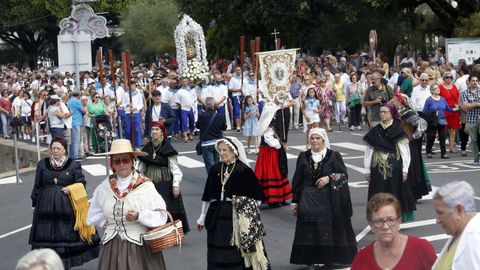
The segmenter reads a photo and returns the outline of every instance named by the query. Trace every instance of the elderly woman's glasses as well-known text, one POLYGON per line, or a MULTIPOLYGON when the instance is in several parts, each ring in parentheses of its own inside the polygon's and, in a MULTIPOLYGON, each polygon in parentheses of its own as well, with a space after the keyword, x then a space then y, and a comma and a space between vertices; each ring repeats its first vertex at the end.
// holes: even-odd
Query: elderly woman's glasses
POLYGON ((131 159, 129 158, 124 158, 122 159, 113 159, 112 161, 114 165, 120 165, 121 163, 125 164, 129 164, 131 161, 131 159))
POLYGON ((390 217, 386 219, 380 219, 371 221, 371 225, 376 228, 383 228, 384 226, 384 224, 386 224, 390 227, 395 226, 397 223, 399 218, 396 218, 390 217))

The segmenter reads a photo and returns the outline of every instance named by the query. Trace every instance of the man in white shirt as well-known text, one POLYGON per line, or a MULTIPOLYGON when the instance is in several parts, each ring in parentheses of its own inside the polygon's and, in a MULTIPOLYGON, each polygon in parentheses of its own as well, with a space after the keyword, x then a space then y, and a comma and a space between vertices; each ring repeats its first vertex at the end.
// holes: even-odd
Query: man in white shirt
MULTIPOLYGON (((141 148, 142 142, 142 137, 141 120, 142 116, 141 113, 144 106, 144 101, 140 89, 134 89, 132 96, 132 105, 130 102, 130 94, 128 91, 123 95, 122 102, 125 106, 125 131, 126 139, 132 140, 132 135, 134 136, 134 144, 137 150, 141 148), (133 113, 133 121, 134 133, 132 134, 132 120, 131 116, 133 113)), ((133 82, 131 86, 135 85, 133 82)))
POLYGON ((215 103, 215 107, 218 113, 225 115, 225 105, 227 101, 228 95, 228 91, 227 86, 223 83, 223 79, 221 74, 217 72, 214 75, 214 80, 215 80, 214 84, 205 89, 206 91, 202 92, 202 96, 201 97, 202 103, 207 99, 205 98, 211 97, 214 99, 215 103))
POLYGON ((408 51, 406 57, 405 57, 401 60, 400 65, 404 64, 409 62, 412 63, 412 66, 415 66, 415 58, 414 60, 412 51, 408 51))
POLYGON ((170 88, 169 85, 169 79, 165 77, 166 78, 162 78, 160 82, 161 84, 157 86, 157 90, 159 90, 161 94, 161 102, 164 103, 169 103, 169 95, 167 94, 170 88))
POLYGON ((248 77, 244 79, 243 87, 242 92, 243 96, 245 97, 249 95, 253 97, 254 102, 256 103, 257 99, 257 83, 256 85, 255 75, 253 71, 249 71, 247 75, 248 77))
POLYGON ((41 78, 42 78, 40 74, 37 74, 35 77, 35 81, 34 79, 30 85, 30 88, 32 92, 36 95, 44 88, 42 87, 41 86, 41 78))
POLYGON ((166 94, 168 97, 168 103, 172 109, 175 115, 175 120, 172 124, 172 137, 173 137, 175 141, 178 140, 178 137, 180 133, 181 123, 181 110, 177 103, 176 104, 175 96, 178 90, 176 86, 176 80, 171 80, 169 84, 169 89, 166 94), (173 136, 174 134, 177 136, 173 136))
POLYGON ((414 87, 412 91, 411 98, 411 102, 414 110, 418 112, 420 116, 424 114, 422 112, 427 98, 431 96, 430 88, 429 83, 429 78, 428 74, 424 73, 422 73, 419 78, 420 80, 420 84, 414 87))
POLYGON ((190 89, 189 84, 189 80, 185 77, 180 78, 181 88, 176 92, 175 97, 175 101, 180 109, 181 117, 181 131, 183 134, 185 143, 188 143, 189 140, 193 140, 193 133, 195 128, 195 124, 193 111, 197 97, 195 89, 190 89))
POLYGON ((73 84, 71 85, 75 85, 75 80, 72 78, 70 73, 69 72, 65 72, 65 77, 63 81, 64 85, 67 85, 68 80, 69 81, 73 84))
POLYGON ((236 67, 234 70, 235 72, 234 76, 230 79, 228 85, 228 89, 232 94, 233 119, 234 119, 236 127, 236 131, 239 132, 241 131, 241 105, 242 99, 241 101, 242 89, 242 81, 241 74, 242 72, 240 67, 236 67))
POLYGON ((72 120, 72 114, 66 104, 68 101, 68 96, 69 95, 65 94, 61 97, 61 100, 60 107, 63 113, 66 114, 68 113, 69 116, 68 117, 63 119, 66 129, 64 133, 65 134, 65 138, 68 144, 68 149, 70 149, 71 140, 72 120))
POLYGON ((455 81, 455 85, 460 93, 464 92, 463 91, 467 90, 467 83, 469 76, 469 71, 466 65, 461 65, 458 71, 458 79, 455 81))
POLYGON ((90 73, 91 72, 87 71, 84 73, 84 77, 83 84, 84 88, 86 89, 88 85, 92 83, 96 83, 95 80, 90 77, 90 73))
POLYGON ((457 73, 453 66, 453 63, 450 62, 446 62, 445 65, 445 71, 446 71, 450 72, 453 78, 453 82, 455 82, 457 78, 457 73))

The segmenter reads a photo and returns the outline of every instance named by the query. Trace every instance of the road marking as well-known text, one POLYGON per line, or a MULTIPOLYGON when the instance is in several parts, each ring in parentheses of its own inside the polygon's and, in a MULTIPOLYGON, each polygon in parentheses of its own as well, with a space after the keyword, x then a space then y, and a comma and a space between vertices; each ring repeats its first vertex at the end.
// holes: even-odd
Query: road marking
POLYGON ((103 156, 89 156, 84 159, 89 160, 93 160, 104 159, 107 157, 103 156))
POLYGON ((421 238, 426 240, 430 242, 434 241, 447 239, 451 237, 450 236, 446 234, 436 234, 438 235, 434 235, 423 237, 421 237, 421 238))
POLYGON ((287 153, 286 154, 287 159, 295 159, 299 156, 291 154, 287 153))
POLYGON ((31 224, 23 227, 10 232, 2 235, 1 234, 0 239, 7 237, 14 234, 28 229, 31 228, 32 225, 31 224))
POLYGON ((288 146, 288 148, 296 149, 297 150, 301 151, 305 151, 307 150, 305 145, 296 145, 294 146, 288 146))
POLYGON ((368 188, 369 185, 367 181, 361 181, 351 182, 349 181, 348 183, 350 187, 355 188, 368 188))
POLYGON ((360 136, 364 136, 364 134, 356 133, 350 133, 351 135, 360 136))
POLYGON ((184 156, 177 156, 178 162, 181 166, 189 168, 196 168, 205 167, 204 163, 188 157, 184 156))
POLYGON ((363 159, 364 158, 363 154, 362 156, 357 156, 347 157, 343 157, 342 156, 343 160, 358 159, 363 159))
POLYGON ((356 239, 357 243, 370 232, 371 229, 370 226, 368 226, 364 228, 356 237, 356 239))
POLYGON ((411 228, 424 226, 436 224, 436 219, 430 219, 428 220, 424 220, 412 222, 404 223, 400 224, 400 229, 407 229, 411 228))
POLYGON ((420 200, 422 201, 427 200, 432 200, 433 198, 433 196, 438 189, 438 187, 436 186, 431 186, 432 190, 433 191, 430 191, 428 195, 423 196, 420 200))
MULTIPOLYGON (((105 176, 106 168, 104 165, 100 164, 93 164, 89 165, 84 165, 81 167, 91 175, 94 176, 105 176)), ((109 170, 109 173, 111 173, 111 170, 109 170)))
POLYGON ((0 179, 0 185, 7 184, 11 184, 16 183, 16 176, 10 176, 12 177, 8 177, 6 178, 0 179))
POLYGON ((364 174, 368 171, 364 169, 364 168, 353 165, 346 163, 345 162, 345 166, 356 171, 362 173, 360 174, 364 174))
POLYGON ((340 143, 331 143, 331 145, 338 147, 346 148, 348 149, 355 150, 363 152, 365 152, 366 146, 361 144, 357 144, 348 142, 342 142, 340 143))
POLYGON ((196 153, 196 151, 185 151, 177 153, 180 155, 185 154, 189 154, 196 153))

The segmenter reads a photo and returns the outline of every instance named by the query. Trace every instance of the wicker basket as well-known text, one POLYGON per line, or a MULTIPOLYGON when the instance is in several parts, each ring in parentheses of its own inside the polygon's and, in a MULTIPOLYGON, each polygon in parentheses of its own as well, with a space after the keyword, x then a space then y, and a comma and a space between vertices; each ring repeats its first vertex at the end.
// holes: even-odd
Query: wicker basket
POLYGON ((181 249, 181 244, 185 238, 183 230, 182 222, 179 220, 174 221, 171 215, 168 211, 161 209, 156 209, 156 211, 166 212, 168 216, 169 222, 163 225, 149 230, 145 233, 143 237, 150 249, 152 253, 156 253, 169 248, 175 246, 179 245, 181 249))

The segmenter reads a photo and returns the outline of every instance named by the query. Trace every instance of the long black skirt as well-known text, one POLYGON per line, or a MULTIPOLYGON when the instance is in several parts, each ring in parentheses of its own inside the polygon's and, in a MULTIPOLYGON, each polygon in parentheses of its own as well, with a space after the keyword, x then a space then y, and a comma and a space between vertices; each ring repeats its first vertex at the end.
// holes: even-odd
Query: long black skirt
POLYGON ((181 220, 183 228, 184 233, 188 233, 190 230, 188 221, 183 202, 181 193, 176 199, 173 195, 173 178, 171 173, 168 167, 152 166, 148 166, 145 172, 146 176, 153 180, 157 192, 161 195, 165 202, 168 210, 172 216, 173 220, 181 220))
POLYGON ((233 228, 232 217, 232 206, 231 202, 212 202, 208 210, 205 221, 205 226, 207 230, 207 243, 208 247, 207 256, 208 270, 237 270, 252 269, 245 267, 244 261, 238 248, 230 244, 232 237, 233 228))
POLYGON ((422 139, 420 138, 409 142, 410 153, 411 157, 411 162, 409 167, 408 178, 408 182, 412 188, 415 200, 418 200, 422 198, 422 196, 428 195, 431 190, 430 181, 423 161, 422 154, 422 139))
POLYGON ((32 225, 30 233, 29 243, 33 249, 48 248, 53 249, 61 258, 66 269, 81 265, 89 261, 98 257, 100 239, 97 233, 92 238, 93 244, 90 245, 81 240, 79 232, 74 230, 75 218, 68 196, 61 191, 61 186, 55 185, 51 185, 45 187, 39 196, 33 217, 32 225))
POLYGON ((356 241, 350 218, 333 215, 331 203, 330 188, 328 187, 321 189, 314 187, 305 187, 302 193, 298 206, 298 213, 295 234, 290 259, 290 263, 307 265, 316 264, 325 264, 330 265, 334 263, 343 264, 351 264, 357 252, 356 241))
POLYGON ((416 202, 410 181, 412 180, 408 179, 404 183, 403 181, 402 162, 401 158, 399 161, 390 155, 388 158, 389 159, 389 163, 392 169, 391 177, 384 178, 379 169, 375 167, 371 167, 371 179, 368 190, 368 200, 374 195, 382 192, 389 193, 395 196, 400 201, 401 205, 402 212, 408 213, 416 210, 416 202))

